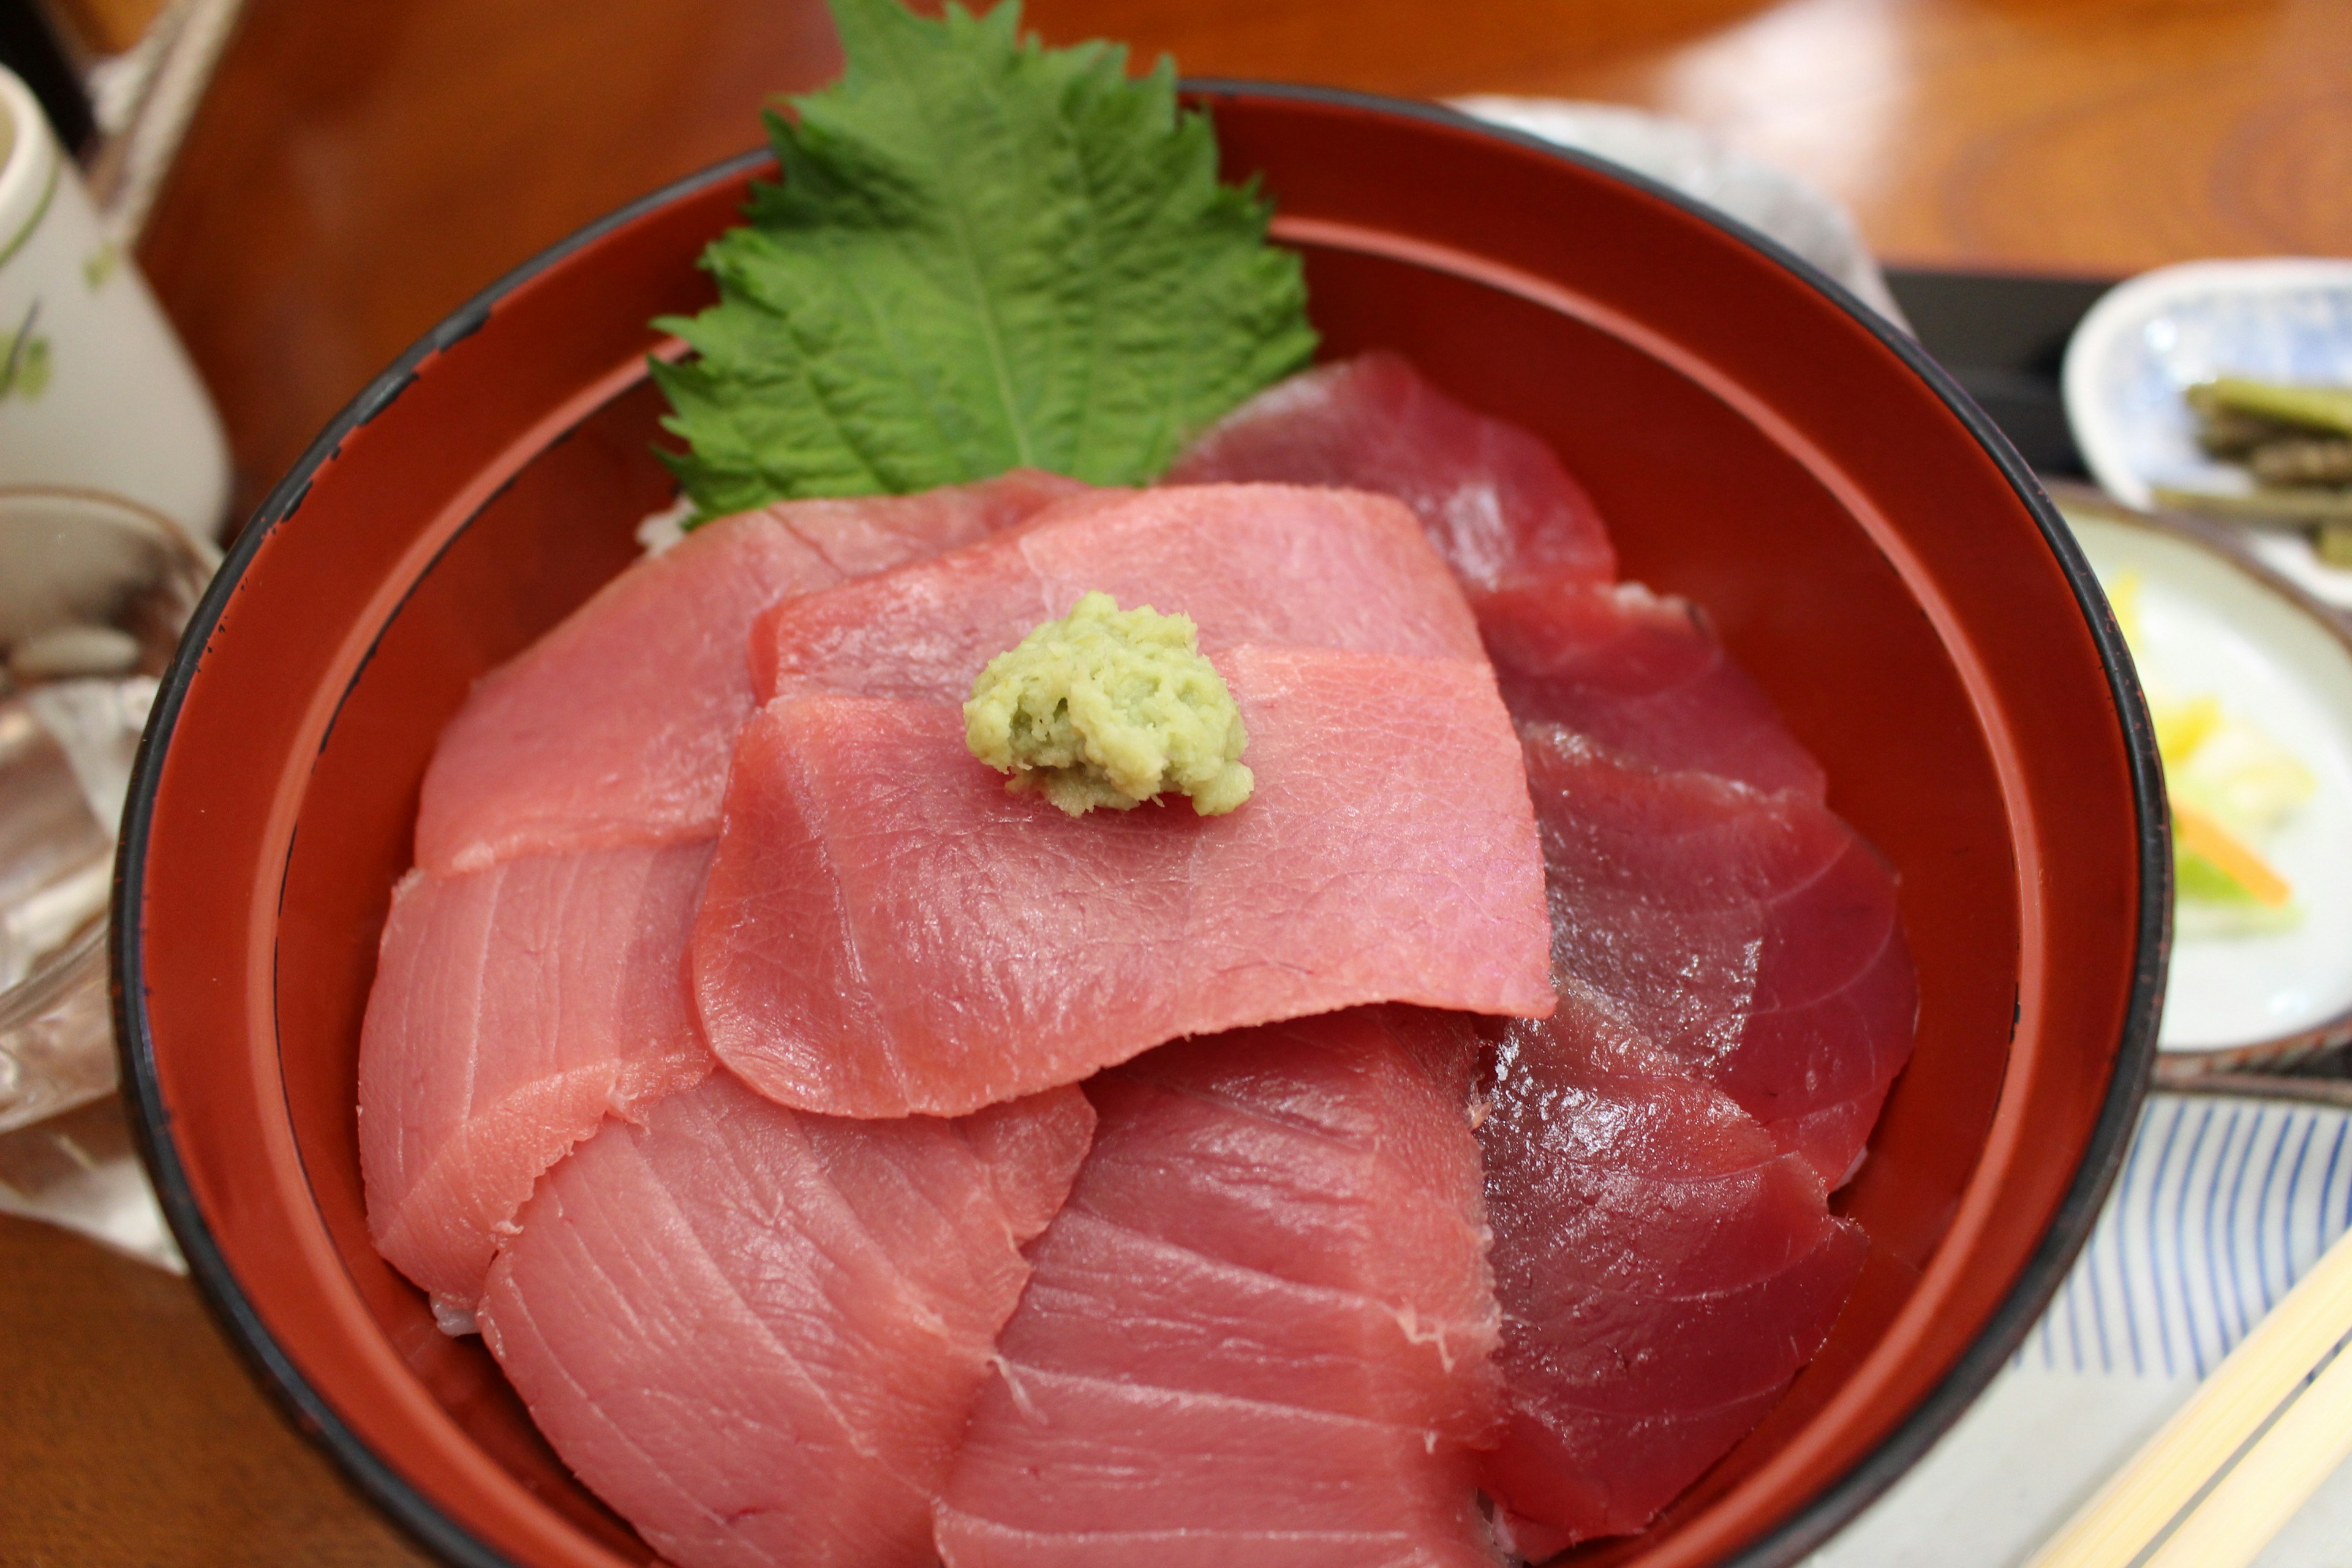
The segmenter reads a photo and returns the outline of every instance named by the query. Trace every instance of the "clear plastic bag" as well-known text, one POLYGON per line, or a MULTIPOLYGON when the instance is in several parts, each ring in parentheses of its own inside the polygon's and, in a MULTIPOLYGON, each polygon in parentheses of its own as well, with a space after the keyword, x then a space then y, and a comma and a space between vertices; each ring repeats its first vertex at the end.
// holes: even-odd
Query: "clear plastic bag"
POLYGON ((186 1268, 161 1213, 134 1146, 121 1101, 110 1094, 68 1112, 0 1136, 0 1212, 74 1229, 128 1255, 173 1272, 184 1273, 186 1268))
POLYGON ((65 1224, 166 1268, 179 1265, 111 1093, 117 1074, 104 931, 118 828, 134 755, 164 667, 218 557, 159 515, 91 492, 0 489, 0 1211, 65 1224))

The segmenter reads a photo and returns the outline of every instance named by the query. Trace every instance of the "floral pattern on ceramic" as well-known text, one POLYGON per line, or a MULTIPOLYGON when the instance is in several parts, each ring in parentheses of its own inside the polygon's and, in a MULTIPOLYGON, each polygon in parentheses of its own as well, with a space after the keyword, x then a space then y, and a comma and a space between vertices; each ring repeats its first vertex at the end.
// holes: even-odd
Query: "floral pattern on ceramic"
POLYGON ((39 307, 37 300, 16 328, 0 340, 0 402, 13 397, 30 402, 38 398, 49 384, 51 365, 49 340, 37 331, 39 307))
POLYGON ((194 533, 213 537, 225 521, 230 474, 222 424, 192 365, 135 266, 104 228, 77 173, 51 134, 36 100, 16 78, 0 69, 0 117, 7 121, 6 154, 0 165, 0 484, 63 486, 110 492, 161 511, 194 533))

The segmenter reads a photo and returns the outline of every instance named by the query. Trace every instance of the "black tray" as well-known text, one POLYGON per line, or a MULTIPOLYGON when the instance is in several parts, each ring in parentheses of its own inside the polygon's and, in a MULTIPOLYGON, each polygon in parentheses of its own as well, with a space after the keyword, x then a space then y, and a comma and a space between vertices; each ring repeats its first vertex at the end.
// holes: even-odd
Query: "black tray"
POLYGON ((2053 477, 2082 478, 2086 474, 2065 418, 2060 390, 2060 370, 2066 343, 2085 311, 2116 280, 1917 268, 1891 268, 1886 279, 1922 347, 1945 366, 2038 471, 2053 477))

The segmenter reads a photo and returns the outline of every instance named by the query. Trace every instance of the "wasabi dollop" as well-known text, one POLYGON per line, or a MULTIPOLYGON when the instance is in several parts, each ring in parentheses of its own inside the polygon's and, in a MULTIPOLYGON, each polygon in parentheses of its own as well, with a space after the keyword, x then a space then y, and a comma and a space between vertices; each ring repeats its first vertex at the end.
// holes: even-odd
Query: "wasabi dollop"
POLYGON ((1082 596, 1066 617, 1044 623, 984 667, 964 708, 968 745, 974 757, 1010 775, 1008 789, 1038 792, 1072 816, 1099 806, 1125 811, 1171 791, 1189 795, 1201 816, 1230 813, 1249 796, 1255 779, 1239 760, 1247 740, 1237 706, 1218 672, 1198 650, 1196 626, 1188 616, 1159 614, 1148 605, 1122 612, 1109 595, 1095 591, 1082 596))

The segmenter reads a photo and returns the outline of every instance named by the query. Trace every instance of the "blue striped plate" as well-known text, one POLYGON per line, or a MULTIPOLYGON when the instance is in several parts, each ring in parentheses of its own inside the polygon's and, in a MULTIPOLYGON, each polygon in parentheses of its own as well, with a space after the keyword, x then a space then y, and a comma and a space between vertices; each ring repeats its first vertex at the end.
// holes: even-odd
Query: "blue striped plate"
MULTIPOLYGON (((2061 1292, 2005 1373, 1906 1479, 1805 1565, 1809 1568, 2000 1568, 2020 1563, 2126 1461, 2336 1237, 2352 1226, 2352 1110, 2273 1100, 2161 1093, 2150 1097, 2117 1188, 2061 1292)), ((2352 1563, 2352 1465, 2331 1479, 2258 1561, 2257 1568, 2344 1568, 2352 1563)))

